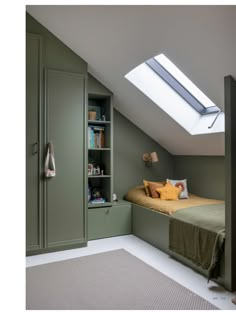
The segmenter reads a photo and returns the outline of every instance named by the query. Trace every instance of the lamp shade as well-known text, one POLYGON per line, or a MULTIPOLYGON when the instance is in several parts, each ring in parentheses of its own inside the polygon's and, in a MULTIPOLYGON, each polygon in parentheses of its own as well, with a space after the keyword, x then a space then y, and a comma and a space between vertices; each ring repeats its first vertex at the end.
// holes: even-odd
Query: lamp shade
POLYGON ((156 152, 152 152, 151 154, 151 158, 152 162, 158 162, 158 157, 156 152))

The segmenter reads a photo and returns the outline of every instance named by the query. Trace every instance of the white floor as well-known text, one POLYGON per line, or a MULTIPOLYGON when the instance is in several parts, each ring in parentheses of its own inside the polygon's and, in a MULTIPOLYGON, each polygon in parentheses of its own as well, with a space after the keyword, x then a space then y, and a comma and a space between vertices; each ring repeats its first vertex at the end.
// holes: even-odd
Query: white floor
POLYGON ((232 298, 236 296, 236 293, 231 293, 227 291, 222 287, 211 281, 208 284, 206 278, 191 269, 172 259, 169 256, 138 238, 133 235, 128 235, 126 236, 122 236, 98 240, 88 242, 88 247, 51 253, 47 254, 31 256, 26 258, 26 266, 28 267, 47 263, 62 260, 108 251, 122 248, 134 255, 153 267, 194 292, 222 310, 236 310, 236 306, 231 301, 232 298))

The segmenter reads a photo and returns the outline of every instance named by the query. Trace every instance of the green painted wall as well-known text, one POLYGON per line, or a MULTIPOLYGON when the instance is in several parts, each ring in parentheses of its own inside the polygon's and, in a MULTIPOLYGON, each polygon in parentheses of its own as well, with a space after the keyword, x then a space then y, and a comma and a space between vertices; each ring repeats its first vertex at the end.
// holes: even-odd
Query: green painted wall
POLYGON ((157 181, 165 179, 173 176, 173 156, 126 118, 115 109, 113 118, 114 122, 114 192, 118 194, 118 198, 122 198, 127 191, 131 188, 138 185, 142 185, 143 178, 145 179, 157 181), (152 152, 154 151, 158 152, 159 162, 153 164, 153 166, 149 168, 145 166, 142 157, 143 153, 148 152, 152 152))
POLYGON ((43 65, 48 68, 60 70, 70 72, 81 73, 87 73, 87 63, 63 43, 43 26, 30 15, 26 12, 26 32, 36 34, 43 36, 43 65))
POLYGON ((188 187, 189 192, 191 192, 200 196, 209 198, 224 199, 225 197, 225 158, 222 156, 174 156, 174 175, 175 179, 187 179, 188 187))

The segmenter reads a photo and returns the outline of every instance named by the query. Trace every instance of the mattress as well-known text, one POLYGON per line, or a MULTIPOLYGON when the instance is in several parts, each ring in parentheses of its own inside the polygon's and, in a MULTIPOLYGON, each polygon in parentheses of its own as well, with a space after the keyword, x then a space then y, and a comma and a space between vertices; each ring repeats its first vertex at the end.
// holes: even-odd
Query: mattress
POLYGON ((193 194, 189 193, 189 199, 182 199, 174 201, 170 200, 162 200, 159 198, 154 198, 146 196, 145 189, 144 191, 144 186, 136 186, 127 193, 124 198, 128 201, 159 212, 164 213, 168 215, 172 215, 174 213, 178 210, 198 206, 225 203, 223 200, 211 199, 203 198, 193 194))

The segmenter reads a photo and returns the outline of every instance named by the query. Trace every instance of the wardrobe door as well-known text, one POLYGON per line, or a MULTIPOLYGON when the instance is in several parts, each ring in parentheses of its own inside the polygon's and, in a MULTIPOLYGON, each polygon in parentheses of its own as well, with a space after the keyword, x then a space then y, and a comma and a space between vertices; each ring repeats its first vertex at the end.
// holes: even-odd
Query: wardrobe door
POLYGON ((41 39, 39 35, 27 34, 26 39, 26 241, 27 251, 42 249, 42 219, 40 185, 39 176, 40 172, 39 157, 40 130, 39 126, 40 122, 40 116, 41 98, 40 94, 41 78, 41 39))
POLYGON ((46 180, 46 198, 45 203, 46 225, 46 242, 48 248, 54 248, 71 245, 73 248, 85 242, 85 216, 84 193, 84 126, 85 86, 85 80, 84 76, 78 74, 58 71, 54 70, 46 70, 46 133, 47 137, 46 142, 52 142, 54 150, 55 163, 56 169, 56 176, 46 180))

